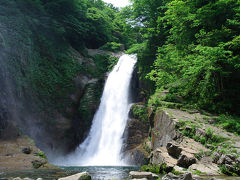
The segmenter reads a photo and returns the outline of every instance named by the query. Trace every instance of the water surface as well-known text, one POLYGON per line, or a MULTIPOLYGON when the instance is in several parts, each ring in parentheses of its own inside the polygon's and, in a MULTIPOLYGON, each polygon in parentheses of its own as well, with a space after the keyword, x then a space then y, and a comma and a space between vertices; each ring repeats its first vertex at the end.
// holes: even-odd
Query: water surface
POLYGON ((139 170, 139 167, 135 167, 111 166, 86 166, 84 167, 59 167, 62 169, 55 170, 57 169, 51 170, 46 169, 38 170, 23 170, 4 172, 0 172, 0 180, 3 178, 19 177, 22 178, 28 177, 33 179, 42 178, 45 180, 56 180, 59 178, 68 176, 85 171, 89 172, 91 175, 93 180, 123 180, 128 179, 128 175, 130 171, 137 170, 139 170))
POLYGON ((120 166, 86 166, 84 167, 61 167, 65 169, 63 170, 70 171, 81 171, 79 172, 85 171, 89 172, 91 175, 93 180, 110 180, 108 179, 115 180, 123 180, 128 179, 129 173, 131 171, 136 171, 140 169, 139 167, 132 167, 126 166, 128 167, 120 166))

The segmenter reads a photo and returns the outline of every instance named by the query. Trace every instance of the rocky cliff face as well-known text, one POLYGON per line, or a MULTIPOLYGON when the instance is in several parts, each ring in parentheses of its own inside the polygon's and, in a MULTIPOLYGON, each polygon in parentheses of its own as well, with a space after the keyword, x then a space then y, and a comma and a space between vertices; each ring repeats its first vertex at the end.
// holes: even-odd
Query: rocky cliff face
POLYGON ((148 138, 149 134, 149 130, 150 126, 148 122, 148 115, 147 108, 141 103, 136 103, 138 104, 133 104, 130 110, 129 115, 129 119, 126 126, 123 137, 124 137, 123 145, 122 150, 125 159, 127 159, 129 164, 136 165, 142 165, 147 163, 148 161, 148 157, 150 148, 150 144, 151 144, 148 138), (146 118, 147 119, 143 119, 142 117, 146 118))
POLYGON ((227 133, 223 130, 207 123, 203 123, 206 117, 198 112, 188 112, 175 109, 170 109, 166 108, 163 110, 159 110, 155 113, 154 122, 154 126, 152 129, 152 151, 149 157, 150 164, 161 167, 164 167, 165 172, 177 171, 184 173, 184 168, 193 173, 213 175, 218 175, 222 172, 229 175, 232 173, 239 174, 239 163, 237 158, 239 154, 237 146, 238 146, 239 137, 235 136, 230 133, 227 133), (223 154, 223 149, 228 144, 232 144, 230 149, 226 150, 223 154))
POLYGON ((145 143, 149 143, 147 138, 148 136, 149 127, 138 119, 129 119, 125 130, 124 137, 123 147, 122 148, 124 155, 128 161, 129 164, 136 165, 142 165, 147 163, 147 159, 148 153, 143 144, 145 143))
POLYGON ((152 130, 152 146, 153 150, 154 150, 159 147, 166 146, 168 142, 172 141, 173 140, 177 140, 180 136, 180 135, 176 130, 176 126, 177 120, 174 120, 176 119, 170 117, 170 116, 166 111, 160 110, 161 111, 157 111, 154 117, 154 126, 152 130))
POLYGON ((104 83, 105 72, 99 72, 94 60, 94 55, 106 53, 95 50, 84 50, 78 51, 74 49, 52 29, 52 23, 51 19, 40 12, 30 11, 25 11, 14 1, 5 1, 0 3, 0 85, 1 89, 0 94, 0 140, 6 140, 15 139, 27 135, 35 140, 38 147, 45 151, 47 155, 54 155, 68 152, 74 149, 84 138, 87 134, 90 127, 92 118, 98 106, 104 83), (94 73, 98 73, 97 77, 94 73))
MULTIPOLYGON (((32 92, 27 90, 23 91, 18 89, 17 79, 11 78, 8 69, 5 69, 0 72, 1 74, 2 81, 0 101, 0 138, 5 140, 18 138, 23 135, 27 135, 31 137, 35 140, 37 145, 49 155, 67 152, 73 150, 83 139, 86 136, 91 125, 91 121, 98 106, 102 90, 104 83, 104 79, 100 77, 99 79, 93 77, 89 74, 85 73, 76 75, 74 79, 74 92, 68 93, 67 98, 69 102, 65 109, 61 112, 55 109, 49 108, 50 112, 43 110, 39 111, 38 102, 38 98, 31 98, 35 94, 32 92), (21 95, 18 94, 20 91, 21 95)), ((91 57, 86 58, 80 54, 73 51, 76 61, 83 64, 91 63, 92 61, 91 57)), ((93 62, 92 66, 96 66, 93 62)))

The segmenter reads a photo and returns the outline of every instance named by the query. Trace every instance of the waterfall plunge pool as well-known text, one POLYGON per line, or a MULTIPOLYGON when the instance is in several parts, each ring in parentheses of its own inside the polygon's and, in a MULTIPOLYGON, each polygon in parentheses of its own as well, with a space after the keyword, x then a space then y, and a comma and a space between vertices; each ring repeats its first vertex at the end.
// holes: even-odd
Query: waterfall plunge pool
POLYGON ((137 171, 141 168, 140 167, 126 166, 83 166, 77 167, 61 166, 60 169, 49 169, 29 170, 23 170, 4 172, 0 172, 0 179, 15 177, 25 178, 26 177, 35 179, 40 178, 44 180, 56 180, 59 178, 69 176, 78 173, 86 171, 90 173, 92 177, 93 180, 124 180, 128 179, 129 173, 131 171, 137 171))
MULTIPOLYGON (((27 170, 21 170, 2 172, 0 170, 0 180, 5 180, 9 178, 16 177, 24 178, 26 177, 34 179, 41 178, 44 180, 56 180, 59 178, 68 176, 85 171, 89 172, 91 175, 93 180, 129 180, 128 175, 130 171, 137 171, 141 168, 139 167, 123 166, 90 166, 74 167, 70 167, 67 166, 63 167, 59 167, 62 169, 49 169, 27 170)), ((228 180, 233 180, 240 179, 239 177, 221 176, 206 176, 208 175, 200 177, 204 180, 211 180, 212 178, 228 180)), ((163 175, 159 177, 161 178, 163 175)))
POLYGON ((86 171, 90 173, 92 177, 93 180, 123 180, 128 179, 129 173, 131 171, 137 171, 141 168, 138 167, 126 166, 85 166, 81 167, 60 167, 67 171, 74 171, 81 172, 86 171))
MULTIPOLYGON (((129 176, 128 175, 130 171, 137 171, 141 168, 139 167, 123 166, 91 166, 73 167, 66 166, 62 167, 59 167, 62 169, 49 169, 27 170, 21 170, 2 172, 0 170, 0 180, 4 180, 15 177, 25 178, 26 177, 34 179, 41 178, 44 180, 56 180, 59 178, 69 176, 85 171, 89 172, 91 175, 93 180, 128 180, 129 176)), ((239 180, 239 177, 223 176, 209 176, 205 175, 200 177, 204 180, 210 180, 213 178, 228 180, 239 180)), ((163 176, 162 174, 160 178, 163 176)))

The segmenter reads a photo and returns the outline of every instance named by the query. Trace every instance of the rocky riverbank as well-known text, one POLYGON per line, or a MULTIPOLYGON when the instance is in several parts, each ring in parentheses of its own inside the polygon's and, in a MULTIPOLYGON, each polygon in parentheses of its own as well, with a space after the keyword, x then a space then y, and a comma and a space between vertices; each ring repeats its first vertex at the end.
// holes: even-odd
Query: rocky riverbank
MULTIPOLYGON (((216 117, 210 114, 202 113, 196 110, 182 110, 175 108, 167 108, 166 106, 153 111, 142 103, 139 103, 133 106, 138 107, 138 113, 139 117, 136 117, 137 111, 132 108, 129 114, 135 114, 135 118, 143 122, 143 112, 142 107, 147 108, 145 112, 146 116, 145 120, 151 125, 149 133, 141 137, 141 143, 135 143, 135 147, 144 155, 148 165, 143 165, 142 170, 158 173, 167 173, 171 172, 178 175, 188 172, 196 175, 200 175, 204 176, 208 175, 213 176, 218 176, 223 174, 228 175, 240 176, 240 137, 232 133, 228 132, 219 126, 216 126, 215 121, 216 117)), ((133 153, 137 149, 133 147, 131 153, 132 159, 136 159, 140 156, 133 153)), ((144 127, 143 130, 137 129, 129 135, 138 133, 138 131, 145 132, 144 127)), ((133 120, 129 120, 130 123, 133 120)))
POLYGON ((35 144, 33 140, 27 137, 17 137, 19 138, 8 140, 1 140, 0 143, 0 172, 15 170, 30 169, 58 169, 57 167, 50 164, 48 162, 43 152, 35 146, 35 144))

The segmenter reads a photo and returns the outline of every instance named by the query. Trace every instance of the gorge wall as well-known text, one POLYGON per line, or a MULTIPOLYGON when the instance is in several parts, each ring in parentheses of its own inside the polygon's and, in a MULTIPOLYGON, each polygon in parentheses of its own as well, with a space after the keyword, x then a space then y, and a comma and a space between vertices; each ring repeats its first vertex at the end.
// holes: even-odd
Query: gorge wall
POLYGON ((54 29, 57 22, 45 12, 38 9, 34 3, 17 1, 1 1, 0 6, 0 84, 1 88, 0 95, 0 139, 5 140, 14 139, 26 135, 34 139, 38 147, 46 153, 50 158, 74 150, 77 145, 85 138, 89 130, 93 116, 98 106, 103 87, 108 66, 112 66, 111 63, 115 63, 120 54, 105 53, 104 51, 90 50, 73 47, 72 42, 67 40, 59 31, 60 29, 54 29))

